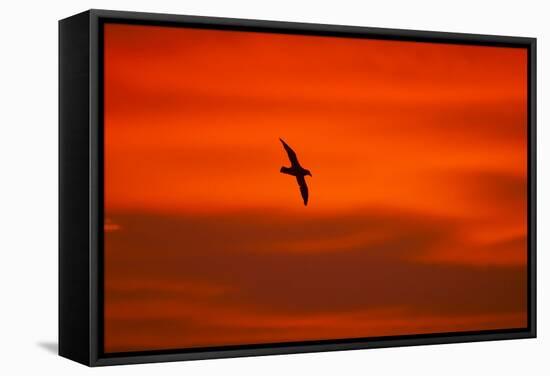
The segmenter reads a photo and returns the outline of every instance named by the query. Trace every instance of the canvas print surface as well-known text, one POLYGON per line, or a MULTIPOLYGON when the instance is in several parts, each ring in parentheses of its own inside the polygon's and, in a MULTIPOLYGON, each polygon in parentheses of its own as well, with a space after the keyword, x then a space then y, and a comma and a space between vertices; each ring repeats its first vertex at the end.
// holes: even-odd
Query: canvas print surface
POLYGON ((103 346, 106 353, 238 345, 525 328, 527 324, 527 49, 519 48, 332 37, 106 23, 104 27, 104 159, 103 346))

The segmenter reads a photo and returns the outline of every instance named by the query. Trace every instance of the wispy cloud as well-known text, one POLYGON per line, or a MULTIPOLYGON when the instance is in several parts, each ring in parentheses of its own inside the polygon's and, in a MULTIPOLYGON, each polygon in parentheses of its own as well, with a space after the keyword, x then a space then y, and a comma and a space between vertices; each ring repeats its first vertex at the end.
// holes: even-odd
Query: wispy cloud
POLYGON ((214 339, 227 344, 290 340, 293 334, 306 338, 407 334, 432 331, 479 330, 523 325, 525 319, 526 279, 521 238, 486 244, 460 237, 471 225, 468 221, 389 209, 371 208, 305 219, 289 213, 264 211, 211 214, 207 216, 170 216, 139 212, 111 213, 112 218, 124 225, 125 231, 106 233, 105 261, 107 342, 113 351, 129 346, 200 346, 214 343, 214 339), (130 324, 136 320, 151 330, 135 334, 130 324), (157 334, 171 332, 189 334, 162 339, 157 334), (213 316, 224 317, 225 323, 218 323, 213 316), (373 314, 380 311, 392 313, 386 316, 373 314), (369 233, 380 234, 370 238, 369 233))
POLYGON ((109 232, 116 231, 121 229, 121 226, 118 224, 113 222, 112 219, 108 218, 105 218, 104 223, 104 230, 105 232, 109 232))

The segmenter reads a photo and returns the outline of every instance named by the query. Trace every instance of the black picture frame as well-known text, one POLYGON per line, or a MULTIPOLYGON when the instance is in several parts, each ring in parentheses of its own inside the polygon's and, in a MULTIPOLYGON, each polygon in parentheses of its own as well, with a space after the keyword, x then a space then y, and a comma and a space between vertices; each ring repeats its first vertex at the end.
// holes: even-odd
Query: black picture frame
POLYGON ((59 21, 59 355, 91 366, 280 354, 480 341, 527 338, 536 338, 536 38, 531 38, 391 29, 238 19, 99 10, 93 9, 59 21), (158 351, 106 354, 102 351, 103 315, 102 294, 103 288, 102 267, 103 221, 103 160, 102 137, 103 122, 102 53, 102 26, 104 22, 180 26, 214 29, 259 31, 263 32, 411 41, 492 46, 509 46, 526 48, 528 52, 528 267, 528 325, 525 329, 491 330, 486 331, 381 337, 372 337, 361 339, 314 341, 158 351))

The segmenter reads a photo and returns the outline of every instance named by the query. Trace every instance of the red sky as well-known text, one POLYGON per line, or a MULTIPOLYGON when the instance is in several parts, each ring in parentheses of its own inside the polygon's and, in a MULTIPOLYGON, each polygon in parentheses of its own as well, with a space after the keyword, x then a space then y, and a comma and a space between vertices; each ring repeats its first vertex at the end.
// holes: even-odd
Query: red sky
POLYGON ((526 327, 526 215, 527 53, 525 49, 177 28, 107 24, 104 31, 105 113, 105 352, 115 352, 225 345, 526 327), (278 138, 283 137, 295 150, 303 166, 311 170, 309 205, 304 207, 294 178, 278 173, 281 166, 290 164, 278 138))

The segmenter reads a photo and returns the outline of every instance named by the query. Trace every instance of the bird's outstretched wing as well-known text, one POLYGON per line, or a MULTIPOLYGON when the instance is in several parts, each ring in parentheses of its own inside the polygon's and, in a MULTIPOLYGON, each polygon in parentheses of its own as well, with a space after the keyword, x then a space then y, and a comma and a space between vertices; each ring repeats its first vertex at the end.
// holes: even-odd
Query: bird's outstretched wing
POLYGON ((296 177, 304 203, 305 206, 307 206, 308 200, 308 187, 306 183, 305 178, 303 175, 300 175, 296 177))
POLYGON ((299 165, 299 163, 295 152, 291 149, 289 145, 285 143, 285 141, 280 138, 280 140, 284 147, 288 155, 290 161, 293 166, 297 165, 298 167, 299 165))

